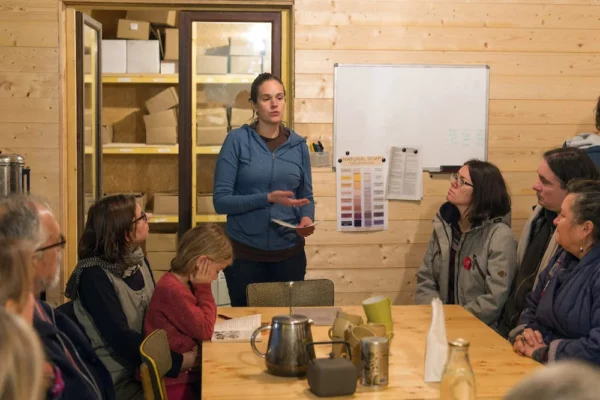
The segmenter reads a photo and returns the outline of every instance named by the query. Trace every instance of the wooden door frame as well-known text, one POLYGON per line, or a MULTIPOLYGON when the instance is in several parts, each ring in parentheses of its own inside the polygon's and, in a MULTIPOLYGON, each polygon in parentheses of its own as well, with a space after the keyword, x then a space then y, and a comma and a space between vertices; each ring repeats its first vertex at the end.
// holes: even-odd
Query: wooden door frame
MULTIPOLYGON (((77 136, 72 134, 77 131, 76 119, 71 117, 76 106, 77 91, 75 79, 76 60, 67 58, 67 54, 75 54, 67 51, 74 41, 74 32, 67 29, 67 21, 76 9, 86 8, 103 9, 164 9, 182 11, 279 11, 286 10, 289 14, 289 35, 283 34, 282 38, 286 38, 289 59, 282 51, 282 78, 289 77, 289 99, 294 99, 294 0, 131 0, 127 1, 113 0, 88 0, 71 1, 58 0, 59 46, 59 189, 61 213, 60 224, 67 240, 62 275, 61 297, 64 302, 64 288, 77 262, 77 191, 75 185, 69 186, 69 182, 77 182, 77 136)), ((290 109, 289 121, 293 125, 293 105, 290 109)), ((287 24, 282 24, 282 29, 286 28, 287 24)))

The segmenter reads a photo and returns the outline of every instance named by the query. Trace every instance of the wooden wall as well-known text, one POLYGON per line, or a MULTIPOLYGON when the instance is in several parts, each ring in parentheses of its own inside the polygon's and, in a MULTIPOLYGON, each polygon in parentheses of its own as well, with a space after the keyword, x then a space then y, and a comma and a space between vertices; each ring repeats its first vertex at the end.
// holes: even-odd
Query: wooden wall
MULTIPOLYGON (((302 135, 330 137, 332 132, 333 90, 333 63, 383 63, 488 64, 491 68, 489 159, 500 167, 509 183, 514 204, 513 225, 517 235, 535 199, 531 188, 541 153, 546 149, 560 144, 575 133, 592 130, 595 101, 600 91, 600 24, 600 10, 595 0, 553 0, 546 4, 541 0, 473 0, 469 1, 401 0, 295 0, 295 128, 302 135)), ((59 73, 57 4, 55 0, 7 0, 0 8, 0 21, 3 33, 0 38, 0 150, 22 154, 32 168, 33 192, 45 195, 59 213, 59 73)), ((315 171, 313 178, 317 203, 317 218, 326 220, 308 241, 309 277, 326 277, 334 280, 339 304, 355 303, 373 293, 387 293, 398 303, 411 303, 415 287, 415 274, 431 231, 431 218, 444 198, 448 185, 446 178, 424 178, 425 200, 390 204, 390 230, 376 233, 342 234, 335 232, 335 179, 331 172, 315 171)))
MULTIPOLYGON (((514 206, 512 215, 514 231, 517 235, 536 200, 532 189, 541 153, 546 149, 561 145, 565 139, 579 132, 592 130, 595 101, 600 93, 599 23, 600 9, 593 0, 557 0, 545 5, 543 0, 474 0, 470 1, 394 0, 361 1, 357 0, 296 0, 295 5, 295 129, 303 135, 331 137, 333 113, 333 63, 490 64, 489 160, 497 164, 509 184, 514 206)), ((336 286, 336 302, 354 304, 371 294, 386 293, 398 303, 411 303, 415 289, 416 273, 431 233, 431 219, 442 202, 449 185, 447 176, 431 179, 427 173, 424 177, 424 200, 420 202, 390 202, 389 231, 373 233, 337 233, 335 218, 335 177, 330 171, 313 173, 318 219, 326 219, 308 241, 309 276, 334 279, 336 286)))
MULTIPOLYGON (((0 8, 0 107, 0 152, 21 154, 31 169, 31 181, 32 192, 44 196, 48 199, 58 218, 62 215, 59 196, 59 56, 58 13, 56 0, 8 0, 3 2, 0 8)), ((58 289, 55 293, 48 293, 48 300, 55 301, 59 299, 58 289)))

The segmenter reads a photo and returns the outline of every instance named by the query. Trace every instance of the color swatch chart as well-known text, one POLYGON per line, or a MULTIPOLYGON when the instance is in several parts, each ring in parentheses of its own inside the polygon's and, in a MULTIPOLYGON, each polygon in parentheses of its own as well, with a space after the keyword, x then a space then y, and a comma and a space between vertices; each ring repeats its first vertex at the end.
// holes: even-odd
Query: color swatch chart
POLYGON ((381 230, 387 229, 387 203, 385 199, 385 187, 384 170, 382 166, 362 165, 350 165, 337 168, 338 176, 338 231, 358 231, 381 230))

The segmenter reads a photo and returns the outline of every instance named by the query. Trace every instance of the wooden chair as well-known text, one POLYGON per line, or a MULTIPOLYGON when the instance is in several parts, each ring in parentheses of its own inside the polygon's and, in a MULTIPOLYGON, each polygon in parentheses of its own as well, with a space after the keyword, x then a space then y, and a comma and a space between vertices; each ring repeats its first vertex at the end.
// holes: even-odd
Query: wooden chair
POLYGON ((155 330, 146 337, 140 346, 140 352, 142 360, 142 364, 140 370, 144 396, 145 400, 166 400, 167 398, 165 383, 163 378, 167 372, 171 369, 172 363, 170 351, 166 332, 161 329, 155 330))
POLYGON ((317 279, 311 280, 288 282, 276 282, 254 283, 247 286, 247 302, 249 307, 299 307, 330 306, 334 306, 334 283, 328 279, 317 279))

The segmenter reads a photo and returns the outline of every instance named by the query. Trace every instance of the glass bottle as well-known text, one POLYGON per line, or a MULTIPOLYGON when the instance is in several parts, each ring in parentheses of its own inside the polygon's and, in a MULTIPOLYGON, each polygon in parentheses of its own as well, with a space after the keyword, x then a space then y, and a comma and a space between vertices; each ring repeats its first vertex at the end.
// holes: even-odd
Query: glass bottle
POLYGON ((449 349, 448 358, 442 378, 440 388, 440 400, 476 400, 476 386, 475 377, 469 359, 468 348, 469 350, 469 342, 464 339, 459 338, 449 342, 449 349))

